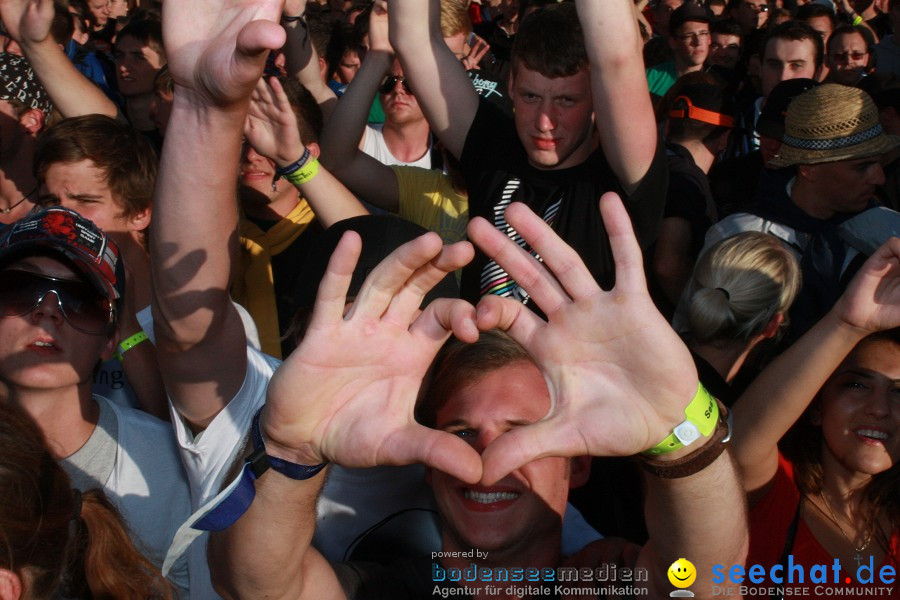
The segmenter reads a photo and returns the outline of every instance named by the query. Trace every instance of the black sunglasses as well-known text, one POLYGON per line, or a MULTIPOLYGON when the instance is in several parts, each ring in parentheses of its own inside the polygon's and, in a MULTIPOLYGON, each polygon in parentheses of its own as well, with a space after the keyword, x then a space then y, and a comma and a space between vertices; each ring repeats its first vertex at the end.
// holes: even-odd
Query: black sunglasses
POLYGON ((89 334, 103 334, 114 320, 114 306, 108 299, 101 296, 95 288, 88 283, 54 278, 27 271, 10 269, 0 272, 0 317, 18 316, 28 314, 38 306, 50 292, 56 295, 58 305, 66 321, 76 329, 89 334))
POLYGON ((401 76, 395 76, 391 75, 385 79, 378 89, 379 93, 384 94, 388 94, 393 91, 398 81, 401 83, 403 88, 407 94, 412 94, 412 92, 405 77, 401 76))

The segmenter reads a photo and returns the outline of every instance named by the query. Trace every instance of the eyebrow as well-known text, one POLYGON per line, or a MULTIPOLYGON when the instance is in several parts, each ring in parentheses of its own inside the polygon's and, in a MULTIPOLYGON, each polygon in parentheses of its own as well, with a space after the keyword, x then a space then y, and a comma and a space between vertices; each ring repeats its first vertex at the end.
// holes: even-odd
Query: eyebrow
POLYGON ((852 375, 869 380, 884 379, 895 385, 900 383, 900 378, 896 379, 892 379, 881 373, 875 372, 860 368, 849 368, 841 374, 844 375, 852 375))

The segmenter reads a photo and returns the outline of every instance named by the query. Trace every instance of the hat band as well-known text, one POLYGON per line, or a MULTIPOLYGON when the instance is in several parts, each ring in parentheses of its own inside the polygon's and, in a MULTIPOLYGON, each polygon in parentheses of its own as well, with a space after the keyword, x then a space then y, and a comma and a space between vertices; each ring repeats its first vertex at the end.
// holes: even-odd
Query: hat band
POLYGON ((690 119, 717 126, 727 127, 730 128, 734 126, 734 119, 727 115, 708 110, 695 106, 687 96, 682 95, 677 97, 673 100, 673 104, 679 101, 683 101, 686 105, 686 109, 672 109, 669 113, 669 118, 680 119, 690 119))
POLYGON ((808 150, 830 150, 841 149, 856 145, 873 139, 883 134, 883 129, 880 123, 876 123, 874 126, 867 130, 847 136, 822 140, 798 138, 787 134, 784 135, 783 140, 784 144, 794 148, 808 150))

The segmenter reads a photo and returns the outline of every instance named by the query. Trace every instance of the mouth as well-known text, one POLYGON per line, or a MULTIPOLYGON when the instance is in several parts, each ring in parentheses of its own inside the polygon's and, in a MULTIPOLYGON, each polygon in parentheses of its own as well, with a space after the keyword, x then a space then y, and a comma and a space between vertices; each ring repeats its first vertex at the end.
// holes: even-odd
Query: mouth
POLYGON ((466 506, 471 510, 477 512, 488 512, 501 510, 509 506, 517 500, 521 494, 517 492, 509 491, 481 491, 467 488, 462 491, 462 495, 465 500, 466 506))
POLYGON ((537 149, 542 150, 553 150, 557 148, 558 143, 557 139, 553 138, 550 139, 544 138, 533 137, 532 139, 534 144, 537 149))
POLYGON ((35 340, 28 348, 42 354, 51 354, 61 352, 61 350, 53 341, 45 340, 35 340))
POLYGON ((886 432, 874 429, 857 429, 854 433, 866 443, 869 444, 881 444, 889 439, 891 436, 886 432))
POLYGON ((240 174, 241 179, 248 180, 258 180, 267 179, 271 180, 275 174, 262 171, 250 170, 245 171, 241 171, 240 174))

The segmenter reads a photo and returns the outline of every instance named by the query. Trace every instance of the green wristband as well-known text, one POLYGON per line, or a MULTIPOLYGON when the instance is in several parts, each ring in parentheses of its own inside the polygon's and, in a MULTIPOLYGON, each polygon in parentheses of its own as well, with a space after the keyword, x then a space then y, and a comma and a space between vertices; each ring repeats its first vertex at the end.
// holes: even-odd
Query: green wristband
POLYGON ((141 343, 149 339, 148 335, 142 330, 119 343, 116 354, 114 356, 117 360, 122 361, 126 352, 141 343))
POLYGON ((674 428, 672 433, 654 447, 642 453, 645 455, 652 456, 670 453, 689 445, 701 437, 709 436, 715 429, 719 416, 719 409, 715 400, 703 386, 702 384, 698 384, 698 390, 690 404, 685 409, 686 420, 674 428))
POLYGON ((291 173, 281 176, 295 186, 304 184, 313 179, 319 173, 319 164, 316 158, 312 156, 303 166, 291 173))
POLYGON ((863 19, 861 15, 857 14, 853 20, 852 21, 852 25, 855 26, 859 26, 863 21, 863 19))

